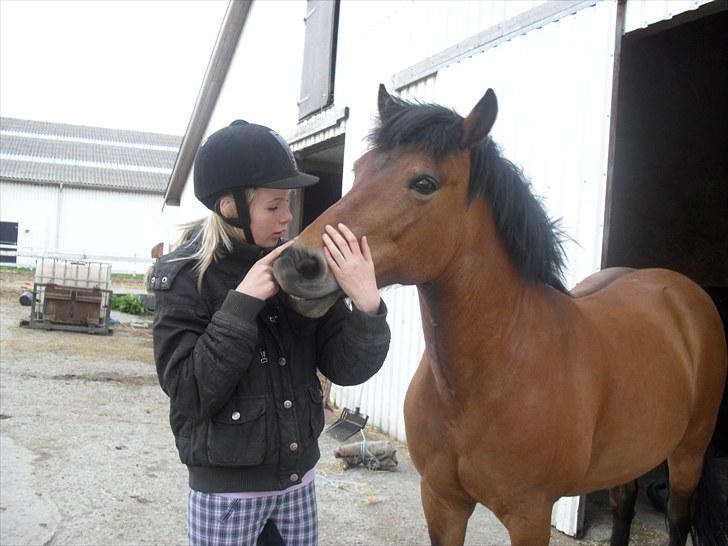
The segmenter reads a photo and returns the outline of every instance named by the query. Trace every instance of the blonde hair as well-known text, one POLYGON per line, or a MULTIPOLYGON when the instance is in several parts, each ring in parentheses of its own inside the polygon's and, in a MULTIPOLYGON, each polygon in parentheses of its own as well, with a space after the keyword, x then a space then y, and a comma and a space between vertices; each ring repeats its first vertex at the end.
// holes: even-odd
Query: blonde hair
MULTIPOLYGON (((198 274, 197 289, 201 293, 204 274, 211 265, 227 253, 233 252, 233 240, 246 240, 242 229, 229 225, 217 212, 212 212, 207 217, 179 225, 183 233, 175 246, 195 244, 199 246, 193 254, 185 259, 196 260, 194 271, 198 274)), ((245 189, 245 197, 248 207, 252 206, 256 196, 257 188, 245 189)), ((220 198, 232 196, 232 194, 228 194, 220 198)))

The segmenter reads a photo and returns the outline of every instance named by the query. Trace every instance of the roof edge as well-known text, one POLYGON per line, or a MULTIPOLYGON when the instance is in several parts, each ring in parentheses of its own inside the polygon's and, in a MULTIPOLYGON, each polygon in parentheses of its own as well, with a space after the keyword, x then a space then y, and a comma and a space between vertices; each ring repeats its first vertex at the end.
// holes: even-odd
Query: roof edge
POLYGON ((53 180, 35 179, 27 179, 4 176, 0 175, 0 182, 19 184, 50 186, 56 186, 66 188, 112 191, 123 193, 148 194, 164 195, 164 190, 158 190, 151 188, 133 188, 126 186, 121 186, 83 183, 77 182, 62 182, 53 180))

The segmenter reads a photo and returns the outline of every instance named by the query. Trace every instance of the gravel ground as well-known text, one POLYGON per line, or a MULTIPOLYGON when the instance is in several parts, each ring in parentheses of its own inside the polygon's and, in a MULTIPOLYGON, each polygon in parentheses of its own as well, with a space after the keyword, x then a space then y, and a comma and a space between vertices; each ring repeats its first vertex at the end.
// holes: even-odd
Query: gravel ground
MULTIPOLYGON (((167 420, 168 402, 157 383, 153 364, 151 332, 128 324, 129 317, 121 316, 112 336, 104 336, 18 328, 19 321, 29 316, 29 308, 20 306, 17 299, 24 277, 4 270, 0 272, 0 477, 0 545, 185 544, 186 472, 177 457, 167 420)), ((419 501, 419 479, 408 456, 406 446, 395 442, 400 465, 394 472, 371 472, 363 468, 344 470, 332 453, 338 443, 324 435, 321 440, 322 458, 316 469, 321 545, 416 545, 429 543, 419 501)), ((604 493, 590 496, 587 505, 587 533, 579 542, 553 530, 552 545, 595 544, 609 542, 604 493)), ((470 522, 466 544, 508 544, 506 531, 485 508, 479 506, 470 522)), ((667 542, 661 517, 642 504, 633 528, 633 543, 645 546, 667 542)), ((367 432, 371 439, 386 438, 375 432, 367 432)))

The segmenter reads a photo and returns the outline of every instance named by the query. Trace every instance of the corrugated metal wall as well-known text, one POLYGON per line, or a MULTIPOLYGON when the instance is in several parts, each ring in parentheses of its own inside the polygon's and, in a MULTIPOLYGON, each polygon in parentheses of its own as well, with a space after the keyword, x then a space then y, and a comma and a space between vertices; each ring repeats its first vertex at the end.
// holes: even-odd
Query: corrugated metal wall
POLYGON ((531 32, 443 70, 437 75, 437 99, 466 115, 489 86, 495 90, 499 104, 499 115, 492 132, 493 139, 501 145, 504 155, 522 168, 553 218, 561 218, 564 231, 572 240, 566 244, 568 267, 565 277, 568 285, 572 285, 600 267, 608 150, 616 11, 616 2, 602 2, 531 32))
POLYGON ((646 27, 657 22, 670 19, 675 16, 688 11, 697 9, 701 6, 709 3, 713 0, 628 0, 625 7, 625 15, 624 32, 626 33, 646 27))
MULTIPOLYGON (((22 251, 36 253, 55 246, 57 235, 57 226, 56 215, 58 200, 58 187, 41 185, 36 185, 2 182, 0 186, 0 221, 18 222, 18 248, 22 251)), ((35 265, 35 258, 28 259, 18 258, 18 265, 31 266, 35 265)))
POLYGON ((86 257, 98 261, 111 262, 113 272, 144 273, 152 262, 149 253, 155 241, 154 227, 160 214, 160 196, 152 194, 136 194, 72 188, 65 187, 61 192, 58 186, 3 182, 0 186, 0 220, 19 223, 18 238, 19 265, 33 266, 37 256, 50 255, 72 258, 86 257))
POLYGON ((157 243, 153 229, 160 212, 160 196, 151 194, 137 194, 73 188, 65 188, 63 191, 60 246, 64 251, 98 256, 100 260, 110 262, 114 272, 126 272, 145 273, 152 262, 150 255, 151 248, 157 243))

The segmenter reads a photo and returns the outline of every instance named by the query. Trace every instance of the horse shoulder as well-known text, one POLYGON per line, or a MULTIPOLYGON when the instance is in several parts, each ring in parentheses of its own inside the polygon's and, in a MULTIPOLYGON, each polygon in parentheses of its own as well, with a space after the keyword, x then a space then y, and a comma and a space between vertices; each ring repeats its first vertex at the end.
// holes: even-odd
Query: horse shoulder
POLYGON ((634 272, 636 269, 625 267, 614 267, 599 271, 587 277, 577 284, 571 291, 572 297, 581 297, 589 295, 609 285, 616 280, 625 275, 634 272))

